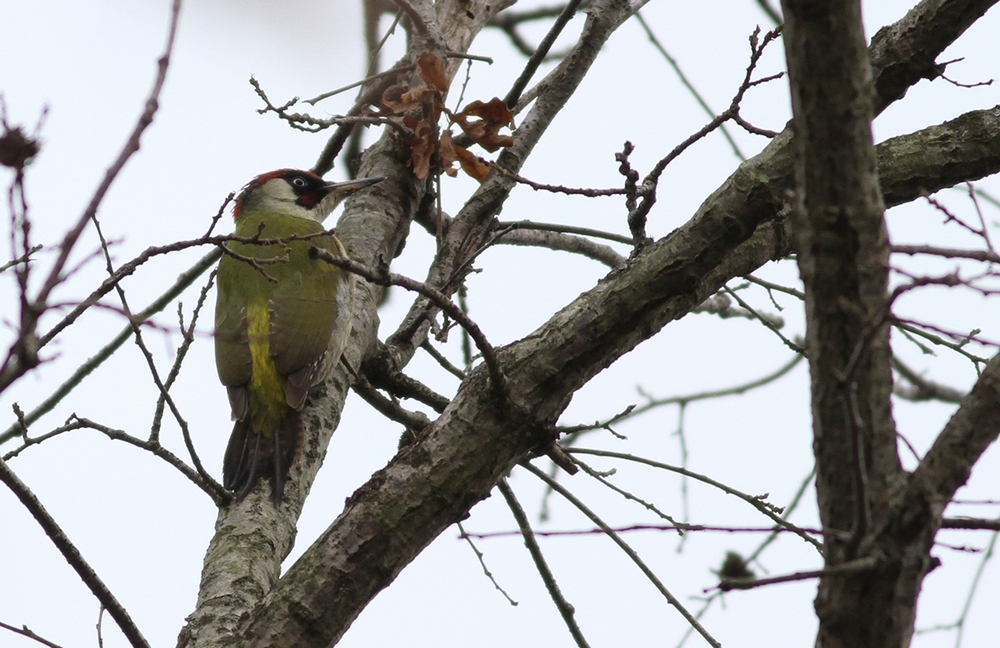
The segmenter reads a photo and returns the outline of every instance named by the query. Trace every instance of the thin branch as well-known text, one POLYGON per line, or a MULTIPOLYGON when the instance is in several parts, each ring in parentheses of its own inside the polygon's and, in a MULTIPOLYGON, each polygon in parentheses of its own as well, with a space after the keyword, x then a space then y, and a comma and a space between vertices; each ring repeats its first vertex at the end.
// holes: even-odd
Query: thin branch
POLYGON ((656 398, 646 395, 648 402, 641 406, 631 405, 607 421, 585 425, 569 426, 562 426, 558 428, 561 434, 569 434, 596 429, 607 428, 614 423, 642 414, 656 408, 668 405, 684 405, 694 402, 742 394, 775 381, 782 377, 793 369, 804 357, 797 354, 792 356, 791 360, 771 373, 748 382, 726 388, 693 393, 687 395, 656 398))
POLYGON ((911 388, 898 384, 894 385, 893 392, 898 396, 907 400, 915 401, 936 400, 952 403, 960 403, 965 393, 952 387, 926 379, 901 361, 895 354, 891 360, 892 368, 913 387, 911 388))
POLYGON ((643 200, 636 209, 637 215, 630 214, 629 219, 646 216, 656 201, 655 189, 661 175, 668 165, 690 147, 726 122, 739 114, 740 105, 746 92, 757 83, 752 80, 752 76, 767 45, 780 35, 780 27, 766 33, 762 41, 758 40, 759 28, 750 36, 751 52, 750 61, 746 69, 744 78, 727 109, 699 130, 674 147, 665 157, 658 161, 644 179, 642 185, 643 200))
POLYGON ((663 596, 706 641, 710 645, 714 648, 721 648, 721 644, 713 638, 694 616, 683 605, 662 583, 659 579, 641 559, 635 551, 626 543, 599 517, 595 514, 581 501, 566 490, 562 485, 528 462, 523 462, 519 464, 572 504, 595 524, 602 529, 607 536, 619 546, 622 550, 637 566, 663 596))
POLYGON ((890 249, 892 253, 911 255, 931 255, 946 258, 961 258, 994 263, 1000 263, 1000 256, 989 250, 972 250, 952 248, 944 248, 928 245, 892 245, 890 249))
POLYGON ((166 76, 175 41, 181 5, 181 0, 173 0, 170 23, 165 49, 158 61, 158 70, 153 87, 145 103, 145 108, 130 136, 114 163, 106 172, 102 181, 84 212, 66 235, 61 243, 59 255, 35 300, 36 306, 44 306, 54 288, 64 280, 63 271, 71 253, 79 237, 96 212, 104 197, 130 157, 139 149, 141 136, 151 124, 159 105, 159 97, 166 80, 166 76))
MULTIPOLYGON (((371 82, 389 77, 405 72, 410 72, 417 68, 415 64, 401 64, 382 72, 371 75, 361 80, 341 87, 321 94, 316 97, 303 101, 308 104, 314 105, 320 101, 356 87, 362 86, 371 82)), ((271 104, 265 98, 266 103, 271 104)), ((255 88, 259 86, 255 85, 255 88)))
POLYGON ((512 229, 498 232, 486 245, 496 244, 532 247, 541 247, 557 251, 564 251, 574 253, 599 262, 611 268, 619 267, 626 259, 609 246, 597 243, 581 236, 540 229, 512 229))
POLYGON ((10 261, 0 266, 0 273, 5 271, 20 264, 30 262, 30 256, 43 248, 43 244, 37 244, 30 247, 29 250, 17 258, 10 261))
POLYGON ((987 358, 968 352, 963 348, 976 337, 967 335, 963 336, 952 332, 945 332, 931 325, 910 320, 904 320, 896 318, 892 321, 892 325, 899 330, 921 337, 936 345, 945 347, 971 360, 977 367, 988 362, 987 358), (935 330, 959 341, 953 342, 923 329, 925 328, 935 330))
POLYGON ((603 197, 621 195, 626 193, 625 188, 615 188, 601 189, 581 187, 568 187, 561 185, 554 185, 537 182, 506 169, 497 163, 487 160, 483 160, 493 169, 505 177, 536 190, 546 191, 552 193, 590 197, 603 197))
POLYGON ((690 526, 696 526, 677 522, 673 517, 661 511, 653 504, 626 491, 610 482, 607 478, 607 474, 602 474, 577 458, 573 458, 574 464, 582 468, 584 472, 611 490, 617 493, 627 500, 634 501, 659 517, 669 522, 676 527, 683 536, 683 527, 690 526))
POLYGON ((524 542, 543 582, 576 644, 581 648, 590 648, 574 617, 575 609, 564 597, 547 563, 535 538, 526 514, 506 479, 501 479, 497 486, 511 511, 519 528, 524 542))
POLYGON ((756 0, 758 4, 764 12, 772 21, 775 25, 782 24, 782 17, 778 8, 772 6, 768 0, 756 0))
POLYGON ((768 313, 760 313, 737 306, 733 306, 732 301, 726 294, 716 293, 691 310, 692 313, 707 313, 715 315, 723 319, 727 319, 737 317, 757 321, 765 318, 773 329, 783 328, 785 323, 782 317, 768 313))
POLYGON ((734 299, 736 300, 739 305, 750 313, 766 327, 779 337, 784 344, 790 349, 798 354, 805 355, 805 350, 799 345, 787 338, 770 319, 760 314, 734 291, 727 286, 723 286, 723 290, 734 299))
POLYGON ((348 125, 352 127, 356 125, 388 125, 396 129, 404 135, 408 134, 407 129, 402 125, 386 117, 365 115, 354 115, 332 116, 324 119, 316 118, 308 114, 288 112, 290 108, 299 102, 297 97, 279 106, 273 104, 255 77, 251 76, 249 82, 258 96, 264 103, 265 107, 257 111, 262 114, 269 112, 273 112, 295 129, 310 133, 317 133, 336 125, 343 126, 348 125))
MULTIPOLYGON (((152 353, 145 344, 140 325, 135 321, 128 303, 125 292, 120 282, 116 282, 114 287, 119 297, 123 312, 131 325, 135 342, 146 362, 153 382, 159 393, 156 410, 162 411, 162 403, 166 403, 179 427, 193 464, 198 473, 207 481, 212 479, 201 464, 190 435, 189 425, 182 415, 174 400, 169 394, 168 387, 161 378, 152 353)), ((115 272, 110 252, 99 221, 95 213, 92 220, 104 253, 108 275, 113 278, 115 272)), ((150 433, 150 440, 157 443, 159 430, 158 419, 154 414, 154 424, 150 433)), ((204 302, 209 285, 201 293, 200 304, 204 302)), ((178 356, 178 361, 183 358, 184 352, 178 356)), ((186 342, 184 347, 185 351, 190 342, 186 342)))
POLYGON ((822 554, 823 550, 822 544, 810 535, 808 531, 793 524, 779 515, 780 511, 777 507, 766 502, 762 496, 752 496, 742 492, 708 477, 681 467, 673 466, 638 456, 610 451, 572 447, 566 447, 566 451, 571 454, 584 454, 614 458, 640 463, 679 474, 702 482, 712 486, 730 495, 736 496, 751 505, 778 525, 791 531, 810 544, 822 554))
POLYGON ((359 376, 352 386, 356 393, 375 409, 386 417, 403 425, 409 434, 419 434, 430 422, 427 416, 421 412, 412 412, 402 407, 396 402, 384 396, 363 376, 359 376))
POLYGON ((436 412, 441 413, 450 404, 450 399, 438 393, 423 383, 391 367, 386 346, 379 343, 376 347, 376 351, 365 359, 361 366, 361 374, 375 387, 385 391, 395 398, 413 399, 430 407, 436 412))
POLYGON ((0 458, 0 479, 37 521, 45 533, 88 588, 106 609, 134 648, 150 648, 149 644, 135 625, 128 613, 86 561, 66 534, 46 510, 31 490, 21 481, 4 460, 0 458))
POLYGON ((425 340, 421 346, 429 355, 437 361, 440 366, 453 375, 461 380, 466 378, 466 373, 454 365, 440 352, 433 346, 429 340, 425 340))
POLYGON ((530 57, 521 73, 503 100, 510 109, 514 109, 528 83, 548 54, 559 35, 573 17, 582 0, 569 0, 556 19, 545 36, 530 57))
POLYGON ((1000 520, 996 519, 962 518, 943 518, 941 528, 946 529, 981 530, 1000 531, 1000 520))
POLYGON ((472 536, 466 533, 464 527, 460 521, 457 524, 460 534, 460 538, 465 540, 476 556, 484 573, 498 591, 505 597, 512 607, 518 605, 517 601, 510 597, 508 593, 499 585, 494 576, 487 566, 485 562, 484 554, 478 548, 472 540, 472 536))
POLYGON ((803 355, 793 355, 789 361, 771 373, 748 382, 726 388, 704 391, 682 396, 676 396, 658 399, 650 399, 647 404, 637 407, 628 414, 637 415, 645 412, 655 407, 671 404, 686 404, 698 401, 718 398, 727 396, 740 395, 757 388, 771 383, 787 374, 803 359, 803 355))
MULTIPOLYGON (((767 578, 747 580, 741 579, 723 579, 717 587, 720 591, 743 590, 774 584, 799 581, 874 570, 878 565, 879 559, 875 557, 867 557, 839 564, 820 570, 808 571, 767 578)), ((708 588, 703 591, 708 592, 715 588, 708 588)))
MULTIPOLYGON (((132 336, 132 327, 130 323, 114 338, 106 345, 80 365, 69 378, 50 394, 45 400, 24 416, 23 421, 24 426, 30 426, 51 410, 66 396, 70 393, 91 373, 118 350, 132 336)), ((211 267, 216 264, 221 256, 221 251, 212 251, 179 276, 175 283, 145 309, 134 316, 135 322, 143 323, 162 310, 192 284, 200 276, 211 267)), ((20 423, 16 423, 0 434, 0 446, 20 434, 20 423)))
MULTIPOLYGON (((158 439, 165 403, 165 396, 179 375, 182 364, 195 338, 195 328, 200 314, 209 292, 214 285, 215 273, 213 272, 203 287, 192 313, 191 321, 188 327, 184 327, 182 308, 182 304, 178 304, 179 327, 181 332, 183 341, 177 351, 173 365, 164 382, 165 390, 158 399, 151 428, 150 439, 154 440, 158 439)), ((193 442, 190 438, 190 429, 186 425, 181 428, 189 451, 193 452, 193 442)), ((200 465, 199 461, 195 459, 196 465, 200 465)))
MULTIPOLYGON (((676 59, 668 53, 663 45, 653 32, 641 13, 637 13, 636 18, 652 44, 660 53, 674 71, 678 78, 709 118, 714 118, 716 114, 682 71, 676 59)), ((724 124, 719 127, 721 132, 736 156, 741 160, 747 160, 724 124)))
MULTIPOLYGON (((757 533, 761 534, 788 533, 793 532, 786 528, 770 526, 763 527, 741 526, 720 526, 700 524, 678 523, 671 524, 633 524, 621 527, 611 528, 617 533, 627 533, 649 531, 673 531, 681 533, 696 532, 714 532, 736 534, 757 533)), ((554 531, 533 531, 535 537, 567 537, 597 535, 604 534, 603 530, 595 527, 590 529, 554 531)), ((513 530, 483 533, 468 533, 469 536, 478 539, 487 539, 518 536, 522 535, 522 530, 513 530)), ((802 527, 804 531, 816 535, 822 535, 822 529, 802 527)))
MULTIPOLYGON (((799 487, 787 506, 783 508, 783 513, 786 517, 796 510, 803 498, 808 487, 814 483, 815 469, 800 482, 799 487)), ((784 529, 780 527, 775 527, 766 539, 762 541, 750 555, 745 558, 745 563, 749 564, 757 560, 764 550, 776 540, 784 529)), ((705 598, 703 605, 695 616, 700 619, 707 613, 714 601, 719 600, 723 593, 717 590, 705 598)), ((681 648, 694 631, 689 628, 678 644, 678 648, 681 648)))
POLYGON ((781 292, 792 296, 804 301, 805 297, 803 292, 796 289, 767 281, 756 277, 752 275, 743 275, 741 278, 765 288, 770 292, 771 291, 781 292))
POLYGON ((0 622, 0 628, 4 629, 31 639, 49 648, 61 648, 61 646, 47 640, 33 632, 25 625, 19 628, 0 622))
MULTIPOLYGON (((65 424, 37 437, 27 437, 26 428, 18 428, 17 432, 22 435, 23 441, 22 445, 2 456, 5 462, 17 456, 28 448, 70 431, 81 429, 91 429, 101 432, 110 439, 124 442, 146 451, 163 460, 177 470, 210 496, 216 504, 221 506, 231 498, 231 494, 226 491, 208 475, 197 472, 178 457, 154 440, 144 440, 129 434, 122 430, 108 427, 86 418, 73 414, 65 424)), ((24 417, 18 416, 19 420, 24 417)))
POLYGON ((73 415, 73 419, 79 422, 81 427, 93 429, 102 433, 110 439, 124 442, 149 452, 163 460, 176 469, 212 498, 216 505, 221 506, 232 500, 232 495, 227 491, 207 473, 203 471, 197 471, 189 466, 185 462, 157 442, 140 439, 121 430, 108 427, 86 418, 73 415))
POLYGON ((507 384, 496 357, 495 351, 479 327, 446 296, 442 292, 415 280, 382 269, 374 271, 350 259, 334 255, 326 250, 310 247, 310 255, 323 260, 331 264, 358 275, 375 284, 385 286, 395 285, 422 295, 430 300, 469 333, 476 344, 488 369, 493 387, 505 399, 508 391, 507 384))
POLYGON ((604 239, 628 245, 633 243, 632 238, 622 235, 595 229, 554 223, 543 223, 525 220, 506 222, 498 222, 496 228, 500 230, 514 230, 521 229, 545 231, 574 234, 584 236, 604 239))

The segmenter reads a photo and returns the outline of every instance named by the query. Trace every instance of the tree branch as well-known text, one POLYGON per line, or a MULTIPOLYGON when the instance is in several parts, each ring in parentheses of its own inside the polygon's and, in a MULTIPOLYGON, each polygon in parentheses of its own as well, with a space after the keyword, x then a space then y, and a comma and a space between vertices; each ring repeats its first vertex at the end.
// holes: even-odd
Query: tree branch
POLYGON ((5 484, 40 525, 45 533, 84 583, 113 618, 125 636, 134 648, 149 648, 149 645, 125 609, 118 601, 57 523, 46 510, 34 494, 16 475, 0 457, 0 480, 5 484))

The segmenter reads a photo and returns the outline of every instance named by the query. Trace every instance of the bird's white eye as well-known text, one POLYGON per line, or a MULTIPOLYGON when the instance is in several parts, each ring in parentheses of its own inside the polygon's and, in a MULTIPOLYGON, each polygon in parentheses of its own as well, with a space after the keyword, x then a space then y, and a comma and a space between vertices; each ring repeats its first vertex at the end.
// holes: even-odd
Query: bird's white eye
POLYGON ((298 176, 291 179, 291 184, 295 187, 300 188, 304 188, 308 185, 306 179, 300 176, 298 176))

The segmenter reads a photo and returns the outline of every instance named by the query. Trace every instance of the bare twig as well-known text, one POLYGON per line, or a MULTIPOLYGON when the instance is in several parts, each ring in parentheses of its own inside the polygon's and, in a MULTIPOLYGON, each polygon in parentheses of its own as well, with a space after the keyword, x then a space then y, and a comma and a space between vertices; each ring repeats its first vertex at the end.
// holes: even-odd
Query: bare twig
POLYGON ((86 561, 66 534, 46 510, 31 490, 17 477, 4 460, 0 459, 0 479, 37 521, 45 533, 88 588, 108 611, 126 637, 134 648, 149 648, 149 644, 131 619, 128 613, 86 561))
MULTIPOLYGON (((660 53, 674 71, 678 78, 709 118, 714 118, 716 114, 697 90, 681 69, 676 59, 668 53, 664 46, 654 33, 649 25, 645 20, 641 13, 637 13, 636 18, 652 44, 660 53)), ((724 124, 719 129, 729 144, 737 158, 744 161, 746 158, 724 124)))
POLYGON ((595 524, 603 530, 606 535, 620 547, 639 568, 647 578, 673 607, 679 612, 690 625, 696 629, 713 648, 721 648, 721 644, 711 636, 701 624, 663 584, 659 579, 641 559, 635 551, 626 543, 599 517, 595 514, 581 501, 566 490, 562 485, 528 462, 523 462, 519 464, 572 504, 595 524))
POLYGON ((473 551, 476 556, 485 575, 493 584, 496 589, 507 599, 511 606, 517 606, 518 602, 513 599, 509 595, 499 584, 492 573, 486 565, 484 555, 478 548, 472 540, 472 536, 466 533, 464 527, 460 521, 457 524, 460 534, 460 539, 464 539, 473 551))
POLYGON ((358 275, 375 284, 385 286, 395 285, 420 294, 430 300, 469 333, 476 344, 488 369, 493 387, 502 396, 506 398, 507 386, 493 348, 486 338, 481 329, 446 296, 442 292, 415 280, 382 269, 374 271, 359 263, 347 258, 336 256, 325 250, 311 246, 310 254, 331 264, 358 275))
POLYGON ((630 237, 590 228, 550 223, 542 223, 534 221, 522 220, 521 221, 501 222, 497 224, 497 230, 511 229, 509 230, 523 229, 566 233, 604 239, 629 245, 633 242, 630 237))
POLYGON ((526 63, 521 73, 503 100, 510 109, 514 109, 528 83, 548 54, 559 35, 574 15, 582 0, 569 0, 557 17, 547 33, 526 63))
POLYGON ((210 476, 206 472, 194 470, 178 457, 157 442, 140 439, 119 429, 114 429, 85 418, 73 415, 72 419, 78 422, 80 427, 93 429, 102 433, 110 439, 124 442, 144 450, 165 461, 180 472, 212 498, 215 503, 220 506, 230 501, 232 495, 210 476))
MULTIPOLYGON (((362 86, 374 81, 406 72, 412 71, 416 68, 416 64, 401 64, 382 72, 373 74, 361 80, 321 94, 316 97, 303 101, 308 104, 314 105, 320 101, 356 87, 362 86)), ((259 86, 251 82, 256 89, 259 86)), ((271 103, 265 99, 266 103, 271 103)))
POLYGON ((5 629, 33 640, 49 648, 61 648, 59 645, 45 639, 31 630, 25 625, 19 628, 0 622, 0 628, 5 629))
POLYGON ((454 365, 442 354, 433 346, 429 340, 425 340, 421 347, 433 358, 437 361, 440 366, 453 375, 461 380, 466 379, 466 373, 454 365))
POLYGON ((676 527, 681 535, 683 535, 683 531, 682 527, 693 526, 680 523, 671 516, 661 511, 653 504, 611 483, 607 478, 607 474, 597 471, 577 458, 574 458, 574 462, 585 472, 605 486, 630 501, 634 501, 659 517, 669 522, 676 527))
MULTIPOLYGON (((682 533, 693 532, 714 532, 732 534, 756 533, 760 534, 787 533, 792 531, 783 527, 724 526, 697 524, 674 523, 676 524, 633 524, 625 526, 611 528, 617 533, 628 533, 650 531, 669 531, 682 533)), ((567 537, 597 535, 605 533, 602 529, 596 527, 581 530, 543 531, 533 531, 534 535, 538 537, 567 537)), ((479 539, 486 539, 517 536, 522 535, 522 530, 513 530, 483 533, 470 533, 466 535, 479 539)), ((803 531, 816 535, 822 535, 822 529, 801 527, 803 531)))
POLYGON ((767 16, 772 20, 775 25, 782 24, 782 17, 779 9, 771 5, 771 3, 767 0, 756 0, 758 4, 767 16))
POLYGON ((751 505, 778 525, 788 529, 813 546, 822 554, 823 550, 822 544, 810 535, 806 530, 791 523, 782 517, 779 510, 774 506, 764 501, 763 497, 749 495, 708 477, 681 467, 673 466, 634 455, 609 451, 571 447, 565 449, 571 454, 586 454, 621 459, 643 464, 677 473, 710 485, 726 493, 737 497, 751 505))
POLYGON ((716 315, 723 319, 735 317, 758 321, 763 318, 767 320, 772 328, 779 329, 784 326, 784 319, 779 316, 768 313, 760 313, 737 306, 733 306, 732 301, 726 294, 716 293, 690 311, 694 313, 708 313, 716 315))
POLYGON ((952 248, 944 248, 928 245, 892 245, 890 249, 892 253, 911 255, 931 255, 946 258, 961 258, 994 263, 1000 263, 1000 256, 994 252, 989 250, 971 250, 952 248))
POLYGON ((20 264, 30 262, 30 256, 44 247, 40 244, 33 245, 28 251, 17 258, 10 261, 0 266, 0 273, 5 271, 20 264))
MULTIPOLYGON (((692 145, 738 114, 745 93, 756 83, 751 78, 766 46, 780 35, 780 26, 764 35, 763 40, 758 40, 759 28, 750 36, 751 50, 751 57, 742 82, 731 102, 729 108, 679 144, 655 165, 643 180, 641 193, 643 198, 636 210, 643 215, 648 214, 656 200, 655 189, 661 175, 668 165, 692 145)), ((640 217, 630 214, 630 219, 640 217)), ((772 76, 767 79, 777 78, 772 76)))
POLYGON ((936 400, 952 403, 960 403, 965 393, 952 387, 934 382, 925 378, 905 364, 898 357, 894 356, 891 361, 893 369, 909 383, 910 387, 898 384, 893 385, 893 393, 902 398, 913 401, 936 400))
POLYGON ((288 112, 298 101, 297 97, 279 106, 274 105, 270 100, 255 77, 251 76, 249 81, 256 93, 266 105, 257 111, 262 114, 269 112, 273 112, 295 129, 311 133, 317 133, 336 125, 343 126, 348 125, 352 127, 356 125, 389 125, 404 134, 408 132, 404 126, 386 117, 354 115, 334 116, 323 119, 313 117, 309 114, 288 112))
POLYGON ((968 342, 974 340, 979 341, 983 344, 989 343, 976 339, 975 335, 963 335, 948 331, 944 331, 937 327, 926 323, 920 323, 910 320, 897 319, 892 322, 894 327, 905 333, 909 333, 923 338, 936 345, 944 347, 956 352, 970 360, 978 367, 987 363, 988 359, 984 357, 971 353, 964 349, 968 342), (943 334, 957 341, 953 342, 933 333, 927 331, 932 330, 943 334))
POLYGON ((577 195, 587 197, 597 197, 621 195, 625 194, 626 190, 622 188, 596 189, 594 188, 578 188, 547 184, 534 181, 508 170, 494 162, 490 161, 486 161, 492 168, 502 175, 518 183, 531 187, 532 189, 567 195, 577 195))
MULTIPOLYGON (((207 482, 212 479, 202 465, 195 449, 190 433, 189 426, 169 392, 169 384, 165 384, 159 374, 153 355, 146 346, 140 326, 132 315, 125 292, 120 282, 116 282, 114 288, 118 294, 122 309, 132 328, 135 342, 146 362, 153 382, 159 393, 156 412, 161 412, 163 402, 168 406, 182 432, 183 438, 195 469, 207 482)), ((98 235, 105 258, 108 275, 113 278, 115 272, 110 252, 99 221, 95 213, 91 218, 98 235)), ((158 443, 159 427, 159 418, 155 415, 149 438, 154 443, 158 443)), ((186 341, 182 351, 178 356, 178 363, 182 360, 191 341, 186 341)), ((207 285, 202 292, 199 305, 203 304, 209 287, 207 285)))
MULTIPOLYGON (((131 322, 112 340, 78 367, 70 377, 56 389, 41 403, 23 417, 24 426, 30 426, 45 414, 49 412, 91 373, 106 360, 132 336, 131 322)), ((194 264, 190 269, 181 274, 173 285, 145 309, 134 316, 134 320, 139 323, 144 322, 164 308, 186 289, 210 267, 217 263, 222 253, 213 251, 194 264)), ((0 445, 20 434, 17 424, 0 433, 0 445)))
MULTIPOLYGON (((619 267, 626 259, 609 246, 597 243, 581 236, 545 229, 519 228, 500 230, 486 245, 498 244, 520 246, 543 247, 551 250, 571 252, 597 261, 611 268, 619 267)), ((572 229, 587 229, 585 228, 568 228, 572 229)))
MULTIPOLYGON (((165 402, 165 395, 179 375, 182 363, 195 339, 194 333, 199 316, 209 292, 214 284, 215 273, 213 272, 202 289, 193 311, 189 326, 185 329, 183 320, 182 305, 178 304, 179 327, 181 331, 183 341, 176 353, 173 365, 164 383, 165 390, 158 399, 151 428, 150 440, 158 440, 159 433, 165 402)), ((190 431, 187 425, 180 427, 189 451, 194 454, 193 442, 190 438, 190 431)), ((200 467, 200 462, 195 455, 193 459, 196 465, 200 467)))
POLYGON ((771 373, 751 381, 730 387, 678 396, 655 398, 647 394, 642 394, 647 398, 647 402, 641 406, 631 405, 609 419, 605 421, 586 425, 562 426, 558 428, 561 434, 572 434, 595 429, 610 429, 611 425, 620 421, 635 417, 656 408, 668 405, 684 405, 694 402, 742 394, 775 381, 788 373, 803 359, 802 355, 794 354, 788 362, 771 373))
POLYGON ((410 433, 417 434, 431 422, 423 412, 412 412, 402 407, 396 402, 384 396, 363 376, 359 376, 357 381, 352 385, 353 390, 379 412, 391 420, 401 423, 410 433))
POLYGON ((872 570, 878 565, 878 559, 874 557, 866 557, 819 570, 801 572, 768 578, 756 579, 723 579, 716 588, 710 588, 703 590, 707 592, 716 589, 723 591, 752 589, 758 587, 773 584, 798 581, 872 570))
POLYGON ((97 637, 98 643, 98 648, 104 648, 103 635, 103 621, 105 609, 102 605, 99 610, 98 618, 96 626, 97 637))
MULTIPOLYGON (((530 58, 538 49, 529 44, 521 35, 517 28, 524 23, 550 18, 557 17, 565 10, 565 4, 534 8, 521 11, 506 10, 502 12, 489 21, 488 26, 498 28, 506 34, 516 49, 522 54, 530 58)), ((544 60, 550 60, 560 55, 550 54, 544 60)))
POLYGON ((943 518, 941 528, 950 529, 975 530, 981 530, 1000 531, 1000 520, 996 519, 960 518, 943 518))
POLYGON ((105 176, 84 212, 66 235, 59 247, 59 255, 42 287, 35 299, 35 307, 43 308, 52 292, 64 279, 63 271, 74 247, 84 229, 96 213, 101 202, 127 161, 139 148, 141 136, 152 122, 159 105, 158 100, 165 82, 176 34, 181 4, 181 0, 174 0, 172 7, 166 47, 158 62, 158 70, 153 88, 146 100, 144 110, 125 145, 112 165, 105 173, 105 176))
POLYGON ((786 337, 771 319, 760 314, 734 291, 727 286, 723 286, 723 290, 736 301, 740 306, 745 309, 758 320, 767 328, 777 335, 786 346, 800 355, 804 355, 805 351, 802 347, 786 337))
MULTIPOLYGON (((796 289, 760 279, 752 275, 744 275, 741 278, 765 288, 770 292, 771 291, 781 292, 793 296, 800 300, 804 300, 805 296, 803 292, 796 289)), ((772 302, 774 301, 772 297, 772 302)))
POLYGON ((564 597, 547 563, 535 538, 526 514, 508 483, 506 479, 501 479, 497 487, 504 498, 514 517, 526 546, 540 576, 576 644, 581 648, 590 648, 576 621, 574 608, 564 597))

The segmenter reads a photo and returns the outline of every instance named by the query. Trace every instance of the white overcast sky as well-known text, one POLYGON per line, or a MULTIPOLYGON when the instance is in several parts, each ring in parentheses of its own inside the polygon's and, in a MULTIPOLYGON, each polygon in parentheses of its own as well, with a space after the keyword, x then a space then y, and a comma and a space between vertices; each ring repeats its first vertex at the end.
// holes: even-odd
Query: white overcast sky
MULTIPOLYGON (((202 0, 184 6, 174 57, 155 122, 98 212, 119 264, 151 246, 200 236, 226 195, 258 173, 285 166, 310 167, 325 139, 290 130, 261 107, 247 81, 253 73, 275 101, 312 96, 358 79, 364 66, 359 2, 202 0)), ((0 1, 0 85, 11 122, 33 125, 46 105, 42 152, 29 170, 27 185, 34 240, 52 247, 82 211, 141 112, 165 38, 169 6, 167 0, 0 1)), ((162 462, 89 431, 78 431, 29 450, 10 464, 54 515, 155 646, 171 646, 195 600, 203 553, 214 528, 215 510, 208 498, 162 462)), ((473 552, 450 528, 358 618, 340 646, 573 646, 518 537, 478 540, 492 574, 520 605, 511 607, 484 576, 473 552)), ((614 35, 588 78, 523 170, 542 183, 606 187, 621 184, 613 156, 627 139, 637 145, 631 163, 641 173, 708 120, 634 21, 614 35)), ((807 368, 802 363, 785 378, 752 395, 690 405, 684 421, 689 467, 782 506, 789 501, 811 466, 807 368)), ((637 386, 659 397, 737 385, 777 369, 791 357, 779 340, 756 323, 694 315, 674 324, 600 375, 577 396, 562 422, 591 422, 643 401, 637 386)), ((684 632, 683 620, 605 537, 543 538, 542 546, 592 646, 675 646, 684 632)), ((63 646, 96 645, 97 603, 14 497, 0 489, 0 622, 29 628, 63 646)), ((497 346, 525 336, 607 271, 576 256, 510 247, 485 254, 469 284, 471 312, 497 346)), ((724 110, 744 73, 751 30, 771 25, 752 0, 703 3, 653 0, 642 15, 716 111, 724 110)), ((340 511, 344 499, 393 455, 400 431, 352 396, 302 519, 293 561, 340 511)), ((710 631, 726 646, 802 647, 814 641, 814 582, 730 594, 703 618, 710 631)), ((36 434, 59 425, 71 412, 141 436, 150 426, 155 392, 139 352, 131 341, 31 431, 36 434)), ((752 551, 762 535, 692 534, 682 546, 675 534, 646 531, 626 535, 671 590, 695 611, 726 550, 752 551)), ((217 475, 231 423, 211 355, 211 299, 174 392, 206 466, 217 475)), ((649 227, 659 237, 683 223, 739 162, 717 133, 694 147, 666 172, 649 227)), ((106 310, 92 312, 48 350, 49 362, 0 397, 0 431, 11 424, 14 401, 27 411, 123 327, 122 317, 106 310)), ((922 83, 875 122, 878 141, 1000 102, 997 86, 963 90, 940 81, 922 83)), ((568 198, 521 189, 513 194, 501 218, 561 222, 627 233, 621 200, 568 198)), ((938 547, 944 565, 926 579, 918 626, 950 623, 958 615, 981 555, 938 547)), ((583 442, 680 464, 677 409, 670 406, 616 427, 628 442, 597 433, 583 442)), ((905 305, 915 314, 999 339, 997 302, 934 291, 905 305)), ((967 58, 948 74, 967 83, 998 77, 1000 16, 995 9, 940 59, 967 58)), ((498 62, 474 65, 467 100, 503 96, 521 68, 504 36, 486 32, 471 49, 498 62)), ((972 246, 975 240, 940 225, 940 215, 920 205, 893 210, 888 216, 893 240, 972 246)), ((747 505, 697 484, 688 484, 690 522, 764 526, 747 505)), ((205 251, 199 250, 159 259, 125 283, 134 310, 141 309, 205 251)), ((679 480, 663 473, 626 467, 614 479, 674 516, 684 516, 679 480)), ((965 646, 985 646, 1000 633, 992 602, 1000 595, 1000 573, 989 563, 966 627, 965 646)), ((554 497, 548 522, 537 522, 542 489, 528 474, 516 471, 511 480, 539 530, 588 529, 591 524, 554 497)), ((616 526, 657 521, 580 475, 562 480, 616 526)), ((952 411, 944 405, 897 406, 896 422, 918 450, 926 448, 952 411)), ((783 81, 750 92, 744 115, 761 127, 780 130, 791 113, 783 81)), ((902 355, 933 377, 964 389, 976 378, 970 364, 945 353, 932 358, 901 344, 902 355)), ((819 567, 818 555, 798 541, 782 538, 753 567, 775 574, 819 567)), ((415 227, 393 269, 423 279, 432 239, 415 227)), ((472 533, 515 529, 500 497, 477 505, 465 528, 472 533)), ((997 498, 997 452, 987 454, 962 498, 997 498)), ((865 4, 868 34, 905 14, 909 2, 885 0, 865 4)), ((55 298, 76 301, 103 277, 103 262, 90 261, 55 298)), ((408 370, 449 395, 456 383, 419 354, 408 370)), ((10 272, 0 277, 4 347, 17 316, 10 272)), ((146 336, 164 373, 178 345, 177 335, 151 331, 146 336)), ((443 206, 452 214, 472 189, 471 180, 443 180, 443 206)), ((394 290, 382 314, 384 338, 406 310, 409 296, 394 290)), ((954 632, 919 634, 915 647, 954 646, 954 632)), ((794 301, 785 301, 786 335, 801 335, 802 315, 794 301)), ((784 69, 780 42, 765 55, 760 75, 784 69)), ((760 276, 795 283, 794 265, 765 267, 760 276)), ((941 536, 954 545, 986 546, 988 535, 941 536)), ((762 139, 736 132, 742 151, 751 156, 763 146, 762 139)), ((816 524, 811 488, 795 522, 816 524)), ((317 116, 345 111, 350 95, 319 105, 317 116)), ((103 622, 107 647, 127 645, 109 618, 103 622)), ((164 427, 164 444, 183 454, 176 424, 164 427)), ((956 191, 941 198, 968 216, 969 203, 956 191)), ((175 305, 154 320, 167 330, 176 330, 175 305)), ((0 631, 0 646, 37 646, 32 642, 0 631)), ((82 263, 97 243, 91 231, 75 258, 82 263)), ((962 514, 994 517, 997 507, 965 507, 962 514)), ((776 312, 764 293, 749 293, 761 309, 776 312)), ((182 298, 187 319, 198 288, 182 298)), ((44 269, 53 257, 46 251, 36 265, 44 269)), ((458 362, 457 335, 447 351, 458 362)), ((396 41, 384 61, 403 51, 396 41)), ((1000 195, 995 178, 983 185, 1000 195)))

